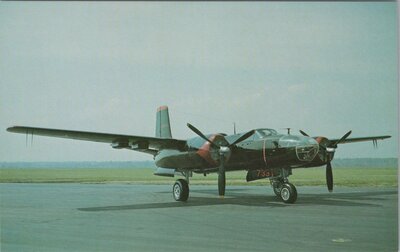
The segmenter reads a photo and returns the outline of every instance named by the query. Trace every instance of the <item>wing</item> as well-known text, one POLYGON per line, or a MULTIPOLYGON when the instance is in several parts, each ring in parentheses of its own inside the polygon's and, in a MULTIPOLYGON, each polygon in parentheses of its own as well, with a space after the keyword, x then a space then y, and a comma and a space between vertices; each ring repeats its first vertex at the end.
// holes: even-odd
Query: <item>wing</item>
POLYGON ((53 129, 21 126, 7 127, 7 131, 15 133, 20 133, 30 135, 36 135, 71 139, 78 140, 98 142, 106 143, 110 143, 113 148, 119 149, 124 148, 143 152, 155 155, 160 149, 176 149, 180 150, 184 148, 186 144, 186 140, 184 140, 150 137, 127 135, 92 132, 57 129, 53 129))
MULTIPOLYGON (((368 137, 352 138, 348 138, 340 142, 339 144, 350 143, 356 142, 371 141, 383 140, 392 137, 387 135, 385 136, 374 136, 368 137)), ((329 141, 334 143, 338 141, 340 139, 329 139, 331 140, 329 141)))

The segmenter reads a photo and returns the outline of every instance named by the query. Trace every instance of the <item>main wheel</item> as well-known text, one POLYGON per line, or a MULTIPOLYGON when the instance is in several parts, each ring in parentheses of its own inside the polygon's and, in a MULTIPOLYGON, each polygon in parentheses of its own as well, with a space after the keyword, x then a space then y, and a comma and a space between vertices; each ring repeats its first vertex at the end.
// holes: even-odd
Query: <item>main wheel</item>
POLYGON ((178 179, 173 186, 173 196, 176 201, 187 201, 187 200, 189 196, 189 187, 187 181, 183 179, 178 179))
POLYGON ((280 196, 283 202, 288 203, 294 203, 297 199, 297 191, 294 185, 290 183, 284 183, 282 186, 280 194, 280 196))

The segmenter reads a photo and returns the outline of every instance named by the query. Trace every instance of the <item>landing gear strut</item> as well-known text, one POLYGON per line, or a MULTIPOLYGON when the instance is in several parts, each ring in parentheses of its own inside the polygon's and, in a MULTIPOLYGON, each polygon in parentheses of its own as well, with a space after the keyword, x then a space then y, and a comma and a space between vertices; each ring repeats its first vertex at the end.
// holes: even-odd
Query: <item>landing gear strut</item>
POLYGON ((271 180, 271 185, 276 196, 280 197, 280 196, 282 185, 285 182, 281 179, 277 179, 275 180, 271 180))
POLYGON ((291 170, 285 169, 281 169, 281 175, 278 177, 270 180, 273 190, 275 194, 276 195, 281 198, 281 200, 285 203, 290 203, 290 204, 294 203, 297 199, 297 191, 294 185, 290 183, 289 182, 287 178, 291 173, 291 170))

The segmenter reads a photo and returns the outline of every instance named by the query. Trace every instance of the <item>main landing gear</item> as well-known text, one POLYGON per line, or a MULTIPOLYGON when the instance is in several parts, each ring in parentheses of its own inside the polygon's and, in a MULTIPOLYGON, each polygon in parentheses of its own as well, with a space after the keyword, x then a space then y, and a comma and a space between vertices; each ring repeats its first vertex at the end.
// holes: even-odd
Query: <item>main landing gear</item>
POLYGON ((185 177, 185 179, 179 179, 174 183, 172 193, 173 191, 173 196, 176 201, 181 201, 185 202, 188 200, 189 194, 189 177, 192 175, 191 172, 182 172, 182 173, 185 177))
POLYGON ((176 201, 187 201, 187 200, 189 196, 189 188, 188 183, 186 180, 182 179, 178 179, 173 186, 173 196, 176 201))
POLYGON ((285 169, 281 169, 281 174, 278 178, 270 179, 271 184, 274 192, 276 196, 280 197, 283 202, 292 204, 293 203, 297 200, 297 191, 294 185, 290 183, 289 182, 287 178, 290 174, 290 170, 285 169))
MULTIPOLYGON (((281 169, 280 175, 278 177, 270 178, 270 181, 274 192, 284 203, 288 203, 293 204, 297 199, 297 191, 294 185, 290 183, 287 178, 291 173, 291 169, 281 169)), ((192 175, 191 172, 182 172, 182 175, 184 175, 185 179, 179 179, 174 183, 172 191, 173 192, 173 196, 176 201, 180 201, 185 202, 188 200, 189 194, 189 179, 192 175)))

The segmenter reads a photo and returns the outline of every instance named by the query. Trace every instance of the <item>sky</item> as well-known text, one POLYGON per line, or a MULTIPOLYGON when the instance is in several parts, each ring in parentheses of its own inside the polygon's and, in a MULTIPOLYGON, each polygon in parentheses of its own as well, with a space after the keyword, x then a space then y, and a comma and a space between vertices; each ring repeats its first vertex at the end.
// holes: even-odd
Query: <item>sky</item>
POLYGON ((397 6, 395 2, 256 2, 0 2, 0 161, 104 161, 151 160, 153 156, 128 150, 114 150, 107 144, 35 136, 26 143, 26 135, 6 132, 7 127, 17 125, 149 136, 154 136, 156 108, 168 104, 173 137, 184 140, 195 135, 186 126, 187 121, 206 133, 233 133, 233 121, 239 133, 256 128, 274 128, 283 133, 290 127, 295 135, 301 129, 314 136, 337 138, 352 130, 352 137, 391 135, 391 139, 378 142, 379 149, 374 149, 371 142, 339 145, 335 158, 381 158, 398 156, 398 35, 397 6))

